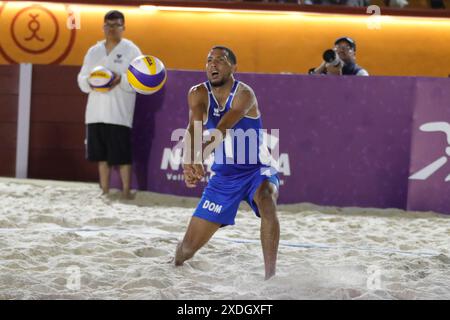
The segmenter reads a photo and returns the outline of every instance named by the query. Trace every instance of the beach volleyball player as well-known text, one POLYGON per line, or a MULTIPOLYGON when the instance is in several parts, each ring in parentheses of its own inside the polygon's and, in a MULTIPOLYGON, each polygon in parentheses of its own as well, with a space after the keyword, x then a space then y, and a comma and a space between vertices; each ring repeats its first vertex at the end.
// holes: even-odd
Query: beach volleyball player
POLYGON ((244 200, 249 204, 257 216, 261 217, 261 229, 260 234, 265 266, 265 279, 272 277, 275 273, 280 230, 276 210, 276 203, 278 195, 279 181, 276 170, 262 163, 257 153, 256 161, 252 149, 259 153, 262 140, 262 124, 256 96, 251 88, 245 83, 235 80, 233 74, 236 70, 236 58, 233 52, 226 47, 216 46, 211 49, 207 58, 206 70, 208 82, 198 84, 191 88, 188 94, 189 114, 189 122, 185 138, 184 176, 187 187, 194 187, 206 175, 202 162, 198 160, 198 151, 195 147, 194 127, 199 127, 218 136, 205 144, 200 148, 204 160, 209 156, 207 149, 214 150, 214 162, 211 168, 214 172, 190 221, 184 239, 176 246, 175 265, 179 266, 192 257, 213 235, 222 226, 233 225, 240 202, 244 200), (235 145, 239 140, 232 134, 233 154, 227 154, 225 139, 226 133, 230 134, 229 128, 237 132, 256 132, 256 141, 244 143, 244 147, 235 145))

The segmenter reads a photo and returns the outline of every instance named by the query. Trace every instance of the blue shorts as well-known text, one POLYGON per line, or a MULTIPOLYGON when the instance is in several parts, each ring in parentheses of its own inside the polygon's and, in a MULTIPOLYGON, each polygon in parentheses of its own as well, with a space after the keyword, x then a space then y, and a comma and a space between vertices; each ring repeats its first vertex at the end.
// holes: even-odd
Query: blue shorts
POLYGON ((259 218, 259 211, 255 202, 253 199, 256 192, 261 183, 267 180, 272 183, 279 189, 279 179, 276 173, 269 168, 261 175, 261 167, 256 170, 253 170, 231 175, 226 175, 216 174, 211 177, 202 195, 202 197, 193 215, 208 221, 221 224, 222 226, 235 224, 235 218, 241 201, 245 200, 259 218))

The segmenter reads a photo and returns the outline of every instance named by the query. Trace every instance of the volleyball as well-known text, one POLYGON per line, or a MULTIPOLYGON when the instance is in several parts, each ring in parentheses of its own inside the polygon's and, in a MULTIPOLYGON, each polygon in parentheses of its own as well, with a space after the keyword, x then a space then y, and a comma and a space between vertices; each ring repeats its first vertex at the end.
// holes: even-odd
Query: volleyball
POLYGON ((167 78, 167 73, 164 65, 160 59, 150 55, 143 55, 134 59, 130 64, 128 68, 127 75, 128 82, 135 91, 141 94, 148 95, 155 93, 163 87, 167 78))
POLYGON ((92 88, 96 91, 102 92, 106 92, 108 91, 111 84, 115 77, 113 72, 106 68, 102 66, 98 66, 93 69, 92 70, 88 78, 88 81, 92 88))

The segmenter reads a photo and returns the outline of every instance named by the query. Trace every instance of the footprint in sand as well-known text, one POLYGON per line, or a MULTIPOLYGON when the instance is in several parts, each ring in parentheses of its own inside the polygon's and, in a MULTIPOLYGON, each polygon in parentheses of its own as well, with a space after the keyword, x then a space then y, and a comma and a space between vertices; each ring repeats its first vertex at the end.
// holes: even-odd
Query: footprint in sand
POLYGON ((414 246, 406 244, 401 244, 400 246, 399 244, 399 249, 405 251, 414 250, 419 249, 415 246, 414 246))
POLYGON ((33 223, 44 223, 55 224, 62 227, 73 227, 74 225, 68 221, 63 218, 59 217, 56 217, 48 215, 41 215, 32 218, 31 217, 29 221, 33 223))
POLYGON ((436 256, 436 260, 437 259, 445 264, 450 264, 450 257, 446 256, 448 255, 442 254, 438 254, 440 255, 436 256))
POLYGON ((127 259, 128 258, 136 258, 134 257, 136 256, 129 252, 121 250, 117 250, 110 252, 109 255, 114 258, 123 258, 127 259))
POLYGON ((105 227, 111 226, 120 221, 116 218, 109 218, 105 217, 103 218, 97 218, 89 220, 86 224, 87 225, 91 225, 105 227))
POLYGON ((383 243, 388 241, 389 239, 385 237, 381 236, 369 235, 365 236, 369 239, 379 243, 383 243))
POLYGON ((134 281, 132 281, 126 284, 122 287, 125 290, 137 289, 142 288, 147 288, 151 287, 155 288, 162 289, 166 288, 172 285, 172 282, 166 279, 159 280, 159 279, 140 278, 134 281))
POLYGON ((209 263, 205 261, 191 261, 187 262, 192 268, 197 269, 201 271, 211 271, 213 268, 213 266, 209 263))
POLYGON ((134 253, 136 256, 141 257, 149 258, 154 257, 158 257, 163 256, 168 254, 168 252, 164 250, 148 247, 147 248, 143 248, 135 250, 134 253))

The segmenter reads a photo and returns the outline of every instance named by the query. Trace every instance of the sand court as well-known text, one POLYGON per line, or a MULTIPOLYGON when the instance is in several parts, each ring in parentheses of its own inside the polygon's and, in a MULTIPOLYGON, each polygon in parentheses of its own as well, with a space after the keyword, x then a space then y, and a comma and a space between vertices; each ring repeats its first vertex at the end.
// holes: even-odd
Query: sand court
POLYGON ((261 245, 259 241, 259 221, 246 205, 241 206, 234 226, 220 229, 208 244, 191 260, 182 267, 176 268, 170 263, 177 243, 181 238, 198 199, 178 197, 139 191, 133 201, 121 201, 116 190, 108 197, 101 196, 96 184, 0 178, 0 299, 450 299, 450 216, 427 212, 407 212, 395 209, 340 208, 316 206, 312 204, 284 205, 278 206, 281 229, 277 276, 265 282, 261 245))

